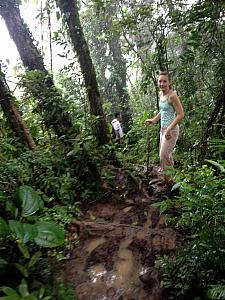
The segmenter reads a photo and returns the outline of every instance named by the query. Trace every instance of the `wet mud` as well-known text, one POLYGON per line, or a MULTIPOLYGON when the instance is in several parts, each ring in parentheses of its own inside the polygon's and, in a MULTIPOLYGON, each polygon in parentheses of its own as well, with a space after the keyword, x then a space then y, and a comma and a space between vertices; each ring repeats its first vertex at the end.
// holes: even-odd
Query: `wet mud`
MULTIPOLYGON (((155 170, 151 171, 151 176, 146 185, 144 184, 126 171, 121 170, 116 172, 114 181, 110 183, 110 193, 108 199, 101 203, 94 203, 83 208, 83 216, 82 220, 75 220, 69 227, 69 234, 76 233, 74 241, 77 245, 72 252, 64 267, 66 282, 71 284, 74 288, 77 300, 162 300, 167 299, 166 292, 160 288, 160 275, 158 271, 155 267, 155 260, 158 255, 171 254, 175 251, 178 240, 178 235, 173 229, 168 227, 166 214, 160 215, 159 209, 151 206, 154 202, 158 202, 169 196, 174 197, 160 179, 160 174, 155 170)), ((105 183, 106 188, 109 186, 105 183)))

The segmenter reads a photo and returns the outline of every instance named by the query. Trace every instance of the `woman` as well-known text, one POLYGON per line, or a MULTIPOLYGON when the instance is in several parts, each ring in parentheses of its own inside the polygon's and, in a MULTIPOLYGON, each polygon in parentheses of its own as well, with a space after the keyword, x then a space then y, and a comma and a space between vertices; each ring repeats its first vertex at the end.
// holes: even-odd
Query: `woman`
MULTIPOLYGON (((160 141, 160 152, 159 152, 162 171, 165 171, 167 166, 173 166, 174 164, 172 153, 177 141, 179 134, 179 126, 178 124, 184 116, 183 108, 179 98, 176 92, 172 90, 171 83, 171 78, 169 72, 160 72, 158 79, 158 85, 160 89, 160 94, 159 92, 160 100, 159 104, 160 112, 156 116, 145 121, 147 125, 153 124, 159 120, 161 120, 160 141)), ((168 184, 172 184, 169 175, 164 174, 164 179, 168 184)))

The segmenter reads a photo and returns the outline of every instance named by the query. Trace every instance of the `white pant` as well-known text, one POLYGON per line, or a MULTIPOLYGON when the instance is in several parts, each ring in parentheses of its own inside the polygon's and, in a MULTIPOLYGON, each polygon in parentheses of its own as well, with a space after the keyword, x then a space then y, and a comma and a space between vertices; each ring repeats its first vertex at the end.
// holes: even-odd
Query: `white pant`
POLYGON ((179 127, 177 124, 174 129, 171 130, 171 137, 170 139, 166 139, 165 134, 165 132, 167 128, 161 128, 160 135, 160 152, 159 150, 160 161, 161 167, 163 171, 165 170, 166 166, 172 166, 174 165, 174 161, 172 155, 172 153, 175 147, 179 134, 179 127))

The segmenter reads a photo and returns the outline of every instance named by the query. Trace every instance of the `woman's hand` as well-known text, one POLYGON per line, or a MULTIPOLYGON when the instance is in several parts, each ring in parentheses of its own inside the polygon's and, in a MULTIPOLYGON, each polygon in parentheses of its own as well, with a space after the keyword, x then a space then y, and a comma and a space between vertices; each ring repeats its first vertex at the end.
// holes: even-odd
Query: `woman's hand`
POLYGON ((168 140, 172 138, 171 131, 171 129, 167 129, 165 132, 165 138, 168 140))
POLYGON ((150 125, 156 123, 161 117, 160 111, 157 115, 152 118, 149 118, 145 120, 145 124, 148 125, 150 125))
POLYGON ((150 118, 151 119, 146 119, 145 122, 146 125, 149 125, 153 124, 154 120, 150 118))

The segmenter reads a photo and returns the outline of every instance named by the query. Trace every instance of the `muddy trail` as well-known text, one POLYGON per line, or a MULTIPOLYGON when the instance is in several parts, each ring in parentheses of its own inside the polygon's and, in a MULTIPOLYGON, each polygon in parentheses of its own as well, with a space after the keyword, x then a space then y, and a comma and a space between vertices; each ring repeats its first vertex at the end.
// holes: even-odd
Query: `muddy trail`
MULTIPOLYGON (((74 221, 69 227, 69 237, 76 246, 64 266, 66 281, 74 287, 77 300, 162 300, 167 299, 166 292, 160 288, 160 275, 154 266, 157 255, 170 254, 174 252, 179 239, 178 234, 167 225, 167 215, 159 213, 159 209, 151 205, 173 195, 160 179, 160 173, 156 167, 152 167, 148 181, 135 177, 132 173, 126 170, 113 168, 110 171, 113 175, 111 180, 103 183, 106 191, 105 201, 89 204, 83 207, 83 215, 81 220, 74 221)), ((137 170, 141 174, 142 170, 137 170)))

